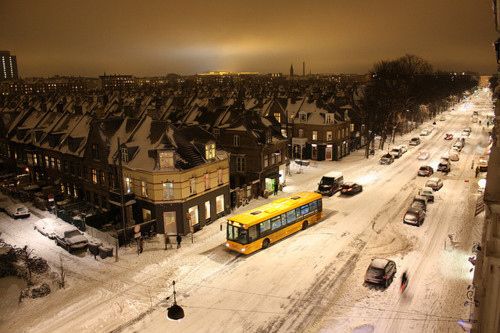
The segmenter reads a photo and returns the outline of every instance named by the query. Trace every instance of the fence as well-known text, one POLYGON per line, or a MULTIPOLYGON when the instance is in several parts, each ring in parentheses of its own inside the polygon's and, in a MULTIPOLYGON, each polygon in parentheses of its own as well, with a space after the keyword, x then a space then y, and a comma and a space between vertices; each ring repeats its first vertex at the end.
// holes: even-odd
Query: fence
POLYGON ((86 233, 91 236, 100 240, 107 244, 106 245, 114 247, 116 243, 117 239, 112 236, 109 234, 87 225, 86 228, 86 233))
POLYGON ((479 197, 476 203, 475 212, 475 216, 479 215, 480 213, 484 211, 484 204, 483 197, 479 197))

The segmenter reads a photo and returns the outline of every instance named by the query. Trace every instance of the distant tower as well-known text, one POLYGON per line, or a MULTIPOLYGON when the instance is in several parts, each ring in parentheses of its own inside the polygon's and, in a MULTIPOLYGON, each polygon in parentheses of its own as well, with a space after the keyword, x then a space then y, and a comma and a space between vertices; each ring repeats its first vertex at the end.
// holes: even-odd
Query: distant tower
POLYGON ((3 80, 18 79, 18 72, 16 56, 12 55, 11 55, 9 51, 0 51, 0 81, 3 80))
POLYGON ((291 64, 290 69, 290 77, 293 77, 294 75, 294 71, 293 64, 291 64))
POLYGON ((305 76, 305 61, 303 61, 303 67, 302 76, 305 76))

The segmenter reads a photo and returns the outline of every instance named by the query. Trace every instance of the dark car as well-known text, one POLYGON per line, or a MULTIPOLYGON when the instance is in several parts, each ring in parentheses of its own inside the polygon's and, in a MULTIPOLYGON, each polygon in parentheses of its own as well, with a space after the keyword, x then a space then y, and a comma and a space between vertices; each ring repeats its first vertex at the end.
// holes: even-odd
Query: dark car
POLYGON ((341 194, 346 195, 353 195, 359 193, 363 191, 362 185, 356 183, 350 182, 346 182, 348 183, 344 183, 341 188, 341 194))
POLYGON ((390 164, 394 162, 394 157, 390 154, 386 154, 382 156, 380 160, 380 164, 386 165, 390 164))
POLYGON ((317 193, 325 195, 331 196, 341 189, 341 187, 344 181, 342 172, 331 171, 323 176, 318 184, 318 188, 317 193))
POLYGON ((447 173, 450 172, 451 168, 450 167, 450 163, 446 161, 441 161, 438 165, 437 170, 443 172, 447 173))
POLYGON ((368 283, 382 285, 387 288, 393 280, 397 270, 395 262, 391 260, 379 258, 373 258, 365 274, 365 282, 368 283))
POLYGON ((409 145, 414 146, 419 145, 421 142, 420 138, 416 137, 412 138, 411 138, 409 142, 409 145))
POLYGON ((419 176, 430 176, 432 175, 434 171, 432 167, 430 166, 422 166, 419 168, 418 175, 419 176))
POLYGON ((425 212, 423 209, 415 207, 410 207, 405 214, 403 221, 406 225, 407 224, 418 226, 421 226, 425 218, 425 212))
POLYGON ((88 241, 86 237, 82 235, 82 234, 77 228, 71 227, 61 233, 56 235, 56 244, 64 248, 69 252, 76 250, 86 249, 88 245, 88 241))

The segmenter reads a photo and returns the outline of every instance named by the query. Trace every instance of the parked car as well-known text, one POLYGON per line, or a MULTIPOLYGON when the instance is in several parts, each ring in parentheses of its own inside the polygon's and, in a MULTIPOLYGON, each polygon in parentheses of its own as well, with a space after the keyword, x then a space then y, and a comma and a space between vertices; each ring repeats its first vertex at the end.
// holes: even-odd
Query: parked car
POLYGON ((453 134, 449 133, 446 133, 444 139, 447 140, 452 140, 453 138, 453 134))
POLYGON ((390 285, 393 280, 397 270, 396 265, 394 261, 388 259, 378 258, 373 258, 365 274, 365 281, 366 283, 382 285, 386 288, 390 285))
POLYGON ((453 148, 456 150, 460 152, 462 150, 463 146, 463 144, 461 140, 458 140, 454 143, 453 148))
POLYGON ((417 158, 419 160, 426 160, 428 159, 430 155, 428 151, 424 150, 421 150, 418 155, 417 158))
POLYGON ((405 214, 403 221, 406 225, 407 224, 418 226, 421 226, 424 221, 425 217, 425 211, 422 209, 417 208, 413 207, 410 207, 405 214))
POLYGON ((488 168, 489 155, 484 155, 480 157, 478 163, 479 171, 482 172, 486 172, 488 168))
POLYGON ((413 200, 411 205, 409 206, 412 207, 422 209, 425 211, 427 210, 427 206, 428 198, 424 196, 416 195, 413 200))
POLYGON ((449 160, 454 162, 459 161, 460 157, 459 159, 459 154, 458 152, 454 150, 451 150, 448 152, 449 160))
POLYGON ((400 157, 402 156, 402 152, 400 148, 396 147, 392 149, 390 149, 392 150, 388 153, 391 154, 395 159, 400 157))
POLYGON ((418 176, 422 176, 427 177, 425 176, 430 176, 432 175, 434 171, 432 167, 427 165, 425 166, 421 166, 418 171, 418 176))
POLYGON ((430 134, 429 130, 425 129, 423 129, 420 133, 419 135, 422 136, 426 136, 430 134))
POLYGON ((14 205, 9 205, 5 207, 5 212, 10 216, 15 219, 22 218, 26 218, 30 216, 30 213, 27 207, 21 204, 12 204, 14 205))
POLYGON ((469 135, 471 132, 471 127, 467 127, 462 130, 464 132, 468 132, 469 135))
POLYGON ((409 144, 411 146, 416 146, 420 144, 421 142, 420 138, 416 137, 414 137, 410 139, 409 144))
POLYGON ((408 147, 406 145, 403 144, 398 146, 400 149, 402 154, 406 153, 408 151, 408 147))
POLYGON ((76 250, 82 250, 87 248, 88 244, 88 240, 76 227, 71 227, 61 233, 56 234, 56 244, 64 248, 69 252, 76 250))
POLYGON ((435 191, 437 191, 443 187, 443 183, 441 179, 436 177, 430 177, 425 184, 426 187, 430 187, 431 188, 435 191))
POLYGON ((318 184, 318 188, 317 192, 323 195, 327 195, 331 196, 341 189, 341 185, 344 183, 343 174, 340 172, 333 171, 324 175, 318 184))
POLYGON ((438 165, 437 170, 443 172, 447 173, 450 172, 451 169, 450 164, 449 162, 445 160, 441 160, 439 164, 438 165))
POLYGON ((380 164, 386 165, 390 164, 394 162, 394 158, 390 153, 383 155, 380 160, 380 164))
POLYGON ((427 198, 427 202, 434 202, 434 192, 432 188, 428 187, 424 187, 420 189, 419 190, 418 195, 421 196, 425 197, 427 198))
POLYGON ((348 183, 344 183, 341 187, 341 194, 346 195, 353 195, 359 193, 363 191, 362 185, 356 183, 350 182, 346 182, 348 183))

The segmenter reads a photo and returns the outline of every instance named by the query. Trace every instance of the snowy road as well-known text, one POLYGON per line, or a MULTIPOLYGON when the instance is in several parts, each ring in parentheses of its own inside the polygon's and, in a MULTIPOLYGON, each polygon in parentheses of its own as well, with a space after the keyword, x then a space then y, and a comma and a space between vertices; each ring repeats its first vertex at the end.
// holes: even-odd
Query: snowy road
MULTIPOLYGON (((438 121, 432 134, 422 138, 422 144, 414 147, 391 165, 378 165, 381 152, 366 161, 361 150, 339 162, 319 162, 304 169, 300 175, 295 167, 284 191, 314 190, 322 174, 331 170, 343 171, 346 181, 356 181, 364 185, 364 191, 357 196, 324 198, 325 218, 321 223, 279 242, 267 249, 245 257, 226 251, 223 246, 225 233, 218 231, 219 223, 212 224, 199 233, 195 243, 175 251, 147 251, 139 258, 127 255, 117 264, 99 264, 111 269, 109 274, 100 267, 96 281, 73 287, 73 298, 59 292, 46 302, 52 302, 38 318, 30 318, 30 309, 21 309, 25 322, 6 321, 3 328, 37 332, 91 331, 162 332, 357 332, 440 332, 460 332, 455 320, 469 317, 469 307, 464 307, 466 289, 472 278, 471 265, 467 260, 473 241, 480 239, 481 218, 473 218, 477 187, 471 165, 487 142, 486 133, 476 124, 470 124, 470 117, 475 104, 446 113, 447 121, 438 121), (449 175, 436 174, 443 179, 444 186, 436 195, 436 202, 430 205, 425 222, 421 227, 403 225, 402 218, 418 188, 423 186, 427 178, 415 176, 420 165, 429 164, 436 169, 440 156, 455 142, 443 140, 444 134, 450 132, 457 136, 463 128, 471 125, 472 131, 458 162, 453 162, 449 175), (372 257, 385 257, 397 262, 398 272, 393 284, 386 290, 363 285, 365 271, 372 257), (176 282, 178 301, 185 310, 186 316, 180 323, 166 320, 163 298, 171 292, 170 283, 174 278, 176 282), (402 297, 399 293, 399 277, 406 268, 410 273, 410 287, 402 297), (422 148, 430 152, 429 161, 418 161, 416 157, 422 148), (52 304, 62 299, 64 305, 52 304)), ((472 98, 471 103, 487 100, 489 94, 484 92, 472 98)), ((396 140, 396 144, 406 143, 419 129, 396 140)), ((267 201, 260 199, 238 211, 261 205, 267 201)), ((483 107, 491 110, 491 102, 483 107)))

